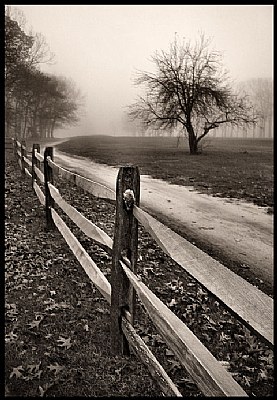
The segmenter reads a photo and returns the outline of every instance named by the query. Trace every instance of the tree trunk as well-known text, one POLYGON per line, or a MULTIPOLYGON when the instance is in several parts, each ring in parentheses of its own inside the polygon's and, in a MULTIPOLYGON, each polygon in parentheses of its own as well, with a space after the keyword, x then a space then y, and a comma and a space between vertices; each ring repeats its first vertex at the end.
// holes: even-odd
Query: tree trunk
POLYGON ((50 137, 53 138, 54 129, 55 129, 56 118, 57 117, 53 118, 50 130, 50 137))
POLYGON ((269 123, 268 121, 268 137, 271 138, 273 137, 272 131, 273 133, 272 124, 272 116, 270 115, 268 119, 269 123))
POLYGON ((260 119, 259 124, 259 136, 260 138, 264 138, 265 136, 265 123, 263 115, 260 119))
POLYGON ((19 109, 19 102, 20 101, 16 100, 15 107, 15 128, 16 136, 20 138, 22 138, 22 137, 19 127, 19 120, 20 116, 19 109))
POLYGON ((186 128, 188 133, 189 144, 190 154, 193 155, 198 154, 198 144, 197 139, 195 135, 193 127, 191 125, 186 128))

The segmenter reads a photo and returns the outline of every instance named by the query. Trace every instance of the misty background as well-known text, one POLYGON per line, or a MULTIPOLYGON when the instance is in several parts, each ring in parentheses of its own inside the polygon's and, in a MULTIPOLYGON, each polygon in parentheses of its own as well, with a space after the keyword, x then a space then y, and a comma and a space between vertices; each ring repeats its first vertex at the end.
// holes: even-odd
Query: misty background
POLYGON ((25 18, 24 32, 42 33, 54 57, 53 62, 40 64, 40 69, 46 73, 61 75, 73 80, 83 95, 83 104, 78 125, 55 131, 55 137, 101 134, 108 135, 124 135, 135 134, 126 121, 127 106, 134 102, 139 93, 139 88, 133 85, 136 70, 154 71, 154 66, 150 58, 156 51, 167 50, 175 35, 194 41, 201 32, 212 39, 212 47, 223 54, 223 62, 233 80, 238 83, 257 78, 266 78, 273 79, 273 5, 252 5, 248 6, 236 5, 196 6, 177 5, 77 5, 10 5, 11 11, 21 11, 25 18))

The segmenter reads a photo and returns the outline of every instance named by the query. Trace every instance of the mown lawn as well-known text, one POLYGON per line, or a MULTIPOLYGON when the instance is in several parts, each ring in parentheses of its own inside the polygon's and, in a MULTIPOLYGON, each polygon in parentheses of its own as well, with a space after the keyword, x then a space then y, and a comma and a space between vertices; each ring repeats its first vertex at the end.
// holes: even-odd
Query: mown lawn
POLYGON ((72 154, 88 157, 96 162, 117 166, 128 164, 138 165, 141 174, 148 174, 155 178, 163 179, 171 183, 176 184, 192 186, 199 191, 222 197, 227 197, 243 199, 261 206, 269 207, 269 212, 273 212, 274 201, 273 194, 273 141, 269 139, 235 139, 209 138, 204 142, 202 154, 194 156, 190 155, 186 144, 182 138, 177 148, 177 138, 163 137, 128 137, 84 136, 73 138, 57 146, 59 150, 72 154))

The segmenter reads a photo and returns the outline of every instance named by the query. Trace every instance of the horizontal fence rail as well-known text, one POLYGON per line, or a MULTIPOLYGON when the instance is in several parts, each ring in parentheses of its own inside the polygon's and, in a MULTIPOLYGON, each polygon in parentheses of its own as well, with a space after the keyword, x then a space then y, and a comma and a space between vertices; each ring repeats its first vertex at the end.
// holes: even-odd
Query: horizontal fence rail
POLYGON ((166 373, 162 366, 159 363, 156 358, 141 338, 136 332, 131 323, 123 316, 121 325, 124 335, 127 337, 128 341, 136 355, 147 365, 149 369, 151 374, 155 380, 159 382, 161 388, 166 396, 171 396, 182 397, 180 392, 171 379, 166 373))
POLYGON ((45 196, 43 192, 39 186, 36 181, 35 182, 34 180, 33 187, 41 204, 44 205, 45 205, 45 196))
POLYGON ((258 334, 268 341, 269 345, 274 343, 273 328, 273 299, 268 296, 261 291, 205 253, 194 246, 189 242, 161 223, 144 211, 134 205, 134 215, 155 240, 163 250, 167 254, 189 273, 193 277, 204 286, 229 308, 229 310, 237 316, 252 329, 258 334))
POLYGON ((25 174, 26 176, 27 174, 27 176, 32 178, 32 176, 28 169, 26 167, 24 168, 25 174))
POLYGON ((194 246, 169 228, 165 226, 139 207, 139 178, 138 169, 134 167, 121 167, 118 174, 116 192, 104 186, 65 169, 53 161, 53 149, 48 147, 42 156, 38 145, 33 145, 32 162, 28 158, 26 145, 14 140, 14 154, 23 173, 32 178, 33 189, 40 202, 45 208, 47 225, 48 229, 57 228, 91 281, 110 305, 111 317, 111 349, 114 354, 129 354, 129 346, 147 367, 150 373, 166 396, 182 397, 180 391, 134 328, 135 310, 135 300, 137 295, 159 333, 201 391, 206 396, 236 396, 247 397, 247 394, 231 375, 192 332, 136 275, 138 231, 137 223, 140 223, 156 242, 162 250, 211 293, 233 314, 247 327, 264 340, 266 344, 273 346, 273 300, 255 287, 194 246), (54 184, 54 177, 62 177, 97 197, 116 201, 116 214, 113 240, 105 232, 85 217, 64 199, 54 184), (54 208, 56 204, 82 232, 112 255, 112 266, 111 283, 76 238, 58 212, 54 208), (44 172, 39 169, 42 162, 44 172), (41 188, 39 184, 43 184, 44 192, 41 188), (28 166, 32 168, 29 173, 28 166))
POLYGON ((105 199, 115 200, 116 199, 114 191, 106 186, 88 179, 82 176, 65 169, 60 166, 54 162, 48 157, 48 165, 52 168, 54 172, 58 173, 58 175, 67 180, 75 184, 94 196, 99 197, 105 199))
POLYGON ((113 241, 104 231, 99 228, 85 217, 73 207, 63 199, 59 192, 57 188, 55 188, 52 184, 48 183, 48 185, 52 197, 59 206, 69 217, 87 236, 105 246, 112 251, 113 241))
POLYGON ((26 157, 24 155, 24 162, 30 167, 32 167, 32 163, 31 160, 30 160, 26 157))
POLYGON ((158 299, 150 289, 133 274, 131 270, 121 263, 123 269, 134 287, 141 301, 148 312, 148 314, 168 345, 178 358, 201 389, 206 396, 245 396, 246 393, 225 369, 187 327, 162 301, 158 299))
POLYGON ((39 160, 37 161, 44 162, 44 157, 37 151, 35 151, 34 156, 39 160))
POLYGON ((91 280, 101 293, 110 305, 111 289, 110 284, 103 273, 101 271, 89 256, 85 249, 84 249, 76 238, 62 219, 54 209, 51 209, 51 213, 55 224, 58 229, 66 241, 75 256, 80 263, 91 280))
POLYGON ((43 173, 42 173, 38 167, 34 165, 34 170, 36 174, 37 177, 39 178, 40 182, 44 183, 45 182, 43 173))

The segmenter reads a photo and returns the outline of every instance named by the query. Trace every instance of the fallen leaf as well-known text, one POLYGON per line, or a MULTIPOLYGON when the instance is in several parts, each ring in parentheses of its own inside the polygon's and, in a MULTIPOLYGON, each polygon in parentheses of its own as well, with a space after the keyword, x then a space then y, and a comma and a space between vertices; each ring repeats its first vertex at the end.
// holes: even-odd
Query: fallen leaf
POLYGON ((60 366, 56 361, 54 364, 50 364, 50 365, 46 367, 51 371, 53 371, 56 376, 59 372, 60 372, 65 368, 64 366, 60 366))
POLYGON ((23 376, 21 372, 19 371, 23 371, 23 368, 21 364, 20 366, 16 367, 14 367, 10 375, 10 377, 11 379, 14 375, 17 378, 19 378, 23 376))
POLYGON ((119 375, 120 375, 120 374, 124 367, 126 367, 126 364, 123 365, 123 366, 117 369, 116 368, 114 372, 119 375))
POLYGON ((5 340, 7 343, 14 342, 17 340, 18 336, 19 335, 14 334, 12 330, 10 333, 5 335, 5 340))
POLYGON ((250 378, 248 378, 248 377, 244 375, 243 378, 243 380, 246 386, 250 387, 251 386, 250 382, 250 378))
POLYGON ((39 325, 42 320, 33 320, 32 322, 28 324, 30 328, 30 329, 35 328, 39 328, 39 325))
POLYGON ((223 342, 228 341, 231 339, 229 335, 227 335, 223 332, 221 332, 220 335, 219 340, 223 342))
POLYGON ((159 334, 153 334, 152 337, 157 343, 164 344, 165 342, 159 334))
POLYGON ((45 394, 47 390, 53 386, 55 383, 56 385, 56 379, 53 381, 55 382, 47 383, 43 386, 39 386, 38 389, 39 389, 40 397, 44 397, 45 394))
POLYGON ((171 368, 170 366, 169 371, 173 370, 174 369, 181 369, 182 367, 180 363, 178 363, 180 362, 173 359, 171 361, 170 359, 168 360, 171 364, 171 368))
POLYGON ((94 310, 96 311, 103 314, 107 314, 110 312, 108 310, 100 308, 101 307, 98 307, 94 310))
POLYGON ((41 364, 41 362, 37 363, 39 364, 31 364, 27 365, 27 369, 28 373, 35 373, 39 371, 39 368, 41 364))
POLYGON ((72 346, 71 339, 72 338, 69 338, 67 339, 60 336, 59 335, 59 339, 56 341, 62 343, 57 345, 59 346, 62 347, 66 347, 64 348, 68 349, 72 346))
POLYGON ((203 290, 200 286, 197 291, 197 296, 203 297, 202 296, 206 297, 207 295, 207 293, 208 292, 204 291, 203 290))
POLYGON ((148 343, 150 340, 149 336, 147 335, 143 335, 142 338, 145 343, 148 343))
POLYGON ((54 335, 52 334, 48 334, 44 336, 46 337, 44 338, 48 339, 52 337, 54 335))
POLYGON ((40 379, 42 372, 42 370, 40 370, 35 373, 31 374, 27 376, 22 377, 23 380, 28 381, 32 380, 36 378, 40 379))
POLYGON ((59 302, 61 303, 55 303, 46 307, 45 310, 48 311, 46 310, 61 309, 59 308, 63 309, 67 309, 72 308, 71 306, 64 302, 59 302))
POLYGON ((258 374, 258 381, 261 380, 268 380, 268 375, 266 371, 267 370, 260 370, 260 372, 258 374))
POLYGON ((168 303, 167 304, 168 307, 172 307, 176 305, 177 304, 178 304, 176 300, 174 299, 173 299, 168 303))
POLYGON ((78 286, 82 288, 86 286, 87 284, 82 282, 81 283, 77 283, 78 286))
POLYGON ((229 370, 230 366, 230 363, 227 361, 221 360, 223 361, 217 361, 227 370, 229 370))

